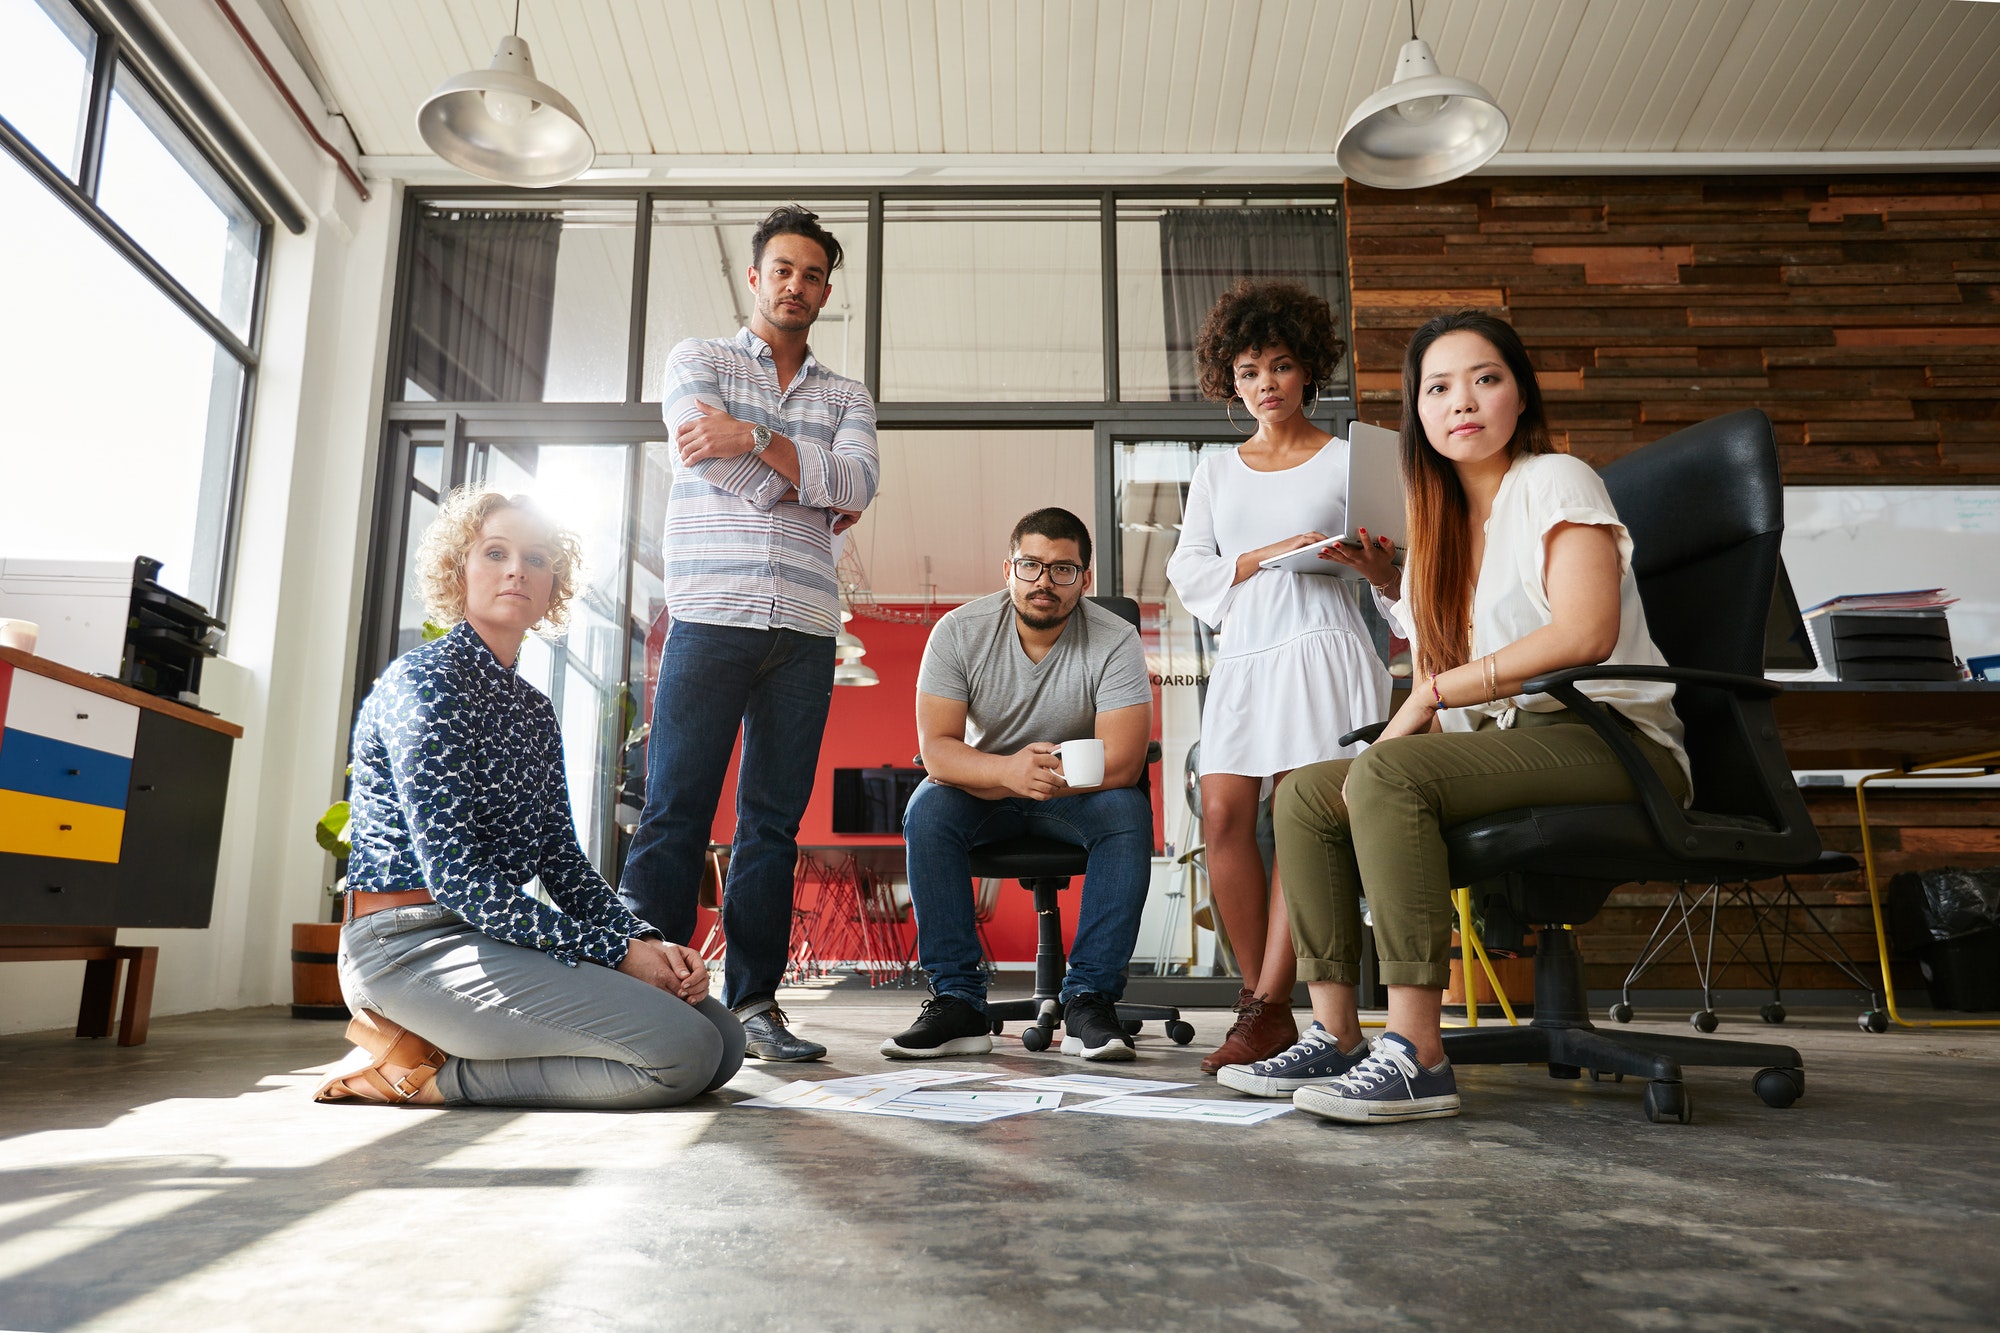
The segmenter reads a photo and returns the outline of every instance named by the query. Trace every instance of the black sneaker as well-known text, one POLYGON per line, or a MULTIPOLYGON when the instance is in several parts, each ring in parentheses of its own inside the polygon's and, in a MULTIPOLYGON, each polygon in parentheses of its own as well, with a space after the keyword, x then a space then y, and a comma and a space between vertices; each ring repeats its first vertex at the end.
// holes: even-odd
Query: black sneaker
POLYGON ((746 1053, 749 1057, 769 1062, 804 1062, 818 1060, 826 1055, 828 1049, 824 1045, 797 1037, 788 1029, 786 1016, 775 1003, 766 1002, 760 1007, 753 1007, 749 1014, 738 1013, 746 1035, 746 1053))
POLYGON ((1315 1020, 1292 1047, 1269 1059, 1249 1064, 1228 1065, 1216 1073, 1219 1085, 1257 1097, 1289 1096, 1303 1087, 1330 1085, 1357 1067, 1371 1052, 1364 1037, 1353 1050, 1342 1052, 1333 1036, 1315 1020))
POLYGON ((891 1059, 928 1059, 956 1055, 984 1055, 992 1050, 990 1020, 981 1008, 957 996, 935 994, 925 1003, 916 1022, 906 1030, 884 1041, 880 1048, 881 1054, 891 1059))
POLYGON ((1126 1061, 1135 1058, 1134 1044, 1117 1017, 1114 1002, 1099 994, 1086 992, 1077 994, 1063 1005, 1063 1023, 1065 1034, 1061 1050, 1064 1055, 1079 1055, 1091 1061, 1126 1061))
POLYGON ((1293 1094, 1294 1108, 1323 1118, 1350 1123, 1384 1123, 1417 1119, 1454 1117, 1460 1115, 1460 1100, 1449 1060, 1427 1069, 1416 1060, 1414 1046, 1398 1034, 1386 1032, 1367 1057, 1344 1076, 1325 1084, 1302 1087, 1293 1094))

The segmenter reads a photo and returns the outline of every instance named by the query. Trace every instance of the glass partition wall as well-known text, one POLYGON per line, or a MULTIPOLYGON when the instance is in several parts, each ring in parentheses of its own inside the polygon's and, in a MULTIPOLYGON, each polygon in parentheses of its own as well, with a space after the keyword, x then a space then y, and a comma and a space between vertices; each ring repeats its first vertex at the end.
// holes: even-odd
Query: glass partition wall
MULTIPOLYGON (((584 539, 587 569, 566 639, 529 648, 522 670, 552 697, 562 724, 578 831, 591 858, 615 881, 639 799, 651 670, 665 626, 659 545, 671 468, 657 402, 667 354, 684 337, 727 337, 749 320, 749 235, 770 208, 795 200, 815 210, 846 250, 811 345, 822 363, 867 383, 878 402, 882 464, 879 498, 847 538, 843 575, 861 600, 892 614, 953 605, 991 589, 1010 524, 1029 508, 1058 503, 1086 517, 1097 536, 1097 588, 1140 600, 1166 758, 1154 777, 1160 843, 1191 844, 1182 768, 1197 733, 1209 631, 1191 619, 1163 578, 1187 483, 1199 453, 1238 442, 1219 405, 1198 400, 1192 351, 1202 314, 1238 278, 1292 277, 1326 296, 1351 344, 1340 196, 1272 189, 1154 196, 1122 191, 585 191, 554 196, 472 189, 412 193, 404 224, 386 420, 357 698, 392 657, 422 640, 423 610, 409 580, 410 551, 446 489, 473 480, 534 494, 584 539)), ((1342 430, 1353 415, 1350 364, 1315 411, 1325 429, 1342 430)))

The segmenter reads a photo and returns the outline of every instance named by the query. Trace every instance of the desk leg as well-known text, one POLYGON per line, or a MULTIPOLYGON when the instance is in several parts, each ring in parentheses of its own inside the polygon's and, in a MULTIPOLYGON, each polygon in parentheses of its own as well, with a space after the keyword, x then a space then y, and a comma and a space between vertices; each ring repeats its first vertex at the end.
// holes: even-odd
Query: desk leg
POLYGON ((111 957, 86 960, 76 1031, 77 1038, 102 1038, 111 1035, 113 1010, 119 975, 122 969, 122 959, 111 957))
MULTIPOLYGON (((1993 751, 1872 774, 1860 779, 1856 785, 1857 813, 1862 844, 1864 866, 1878 948, 1878 961, 1888 1020, 1903 1028, 1969 1028, 2000 1027, 2000 1019, 1906 1020, 1899 1013, 1891 975, 1891 959, 1867 814, 1866 795, 1867 784, 1882 779, 1948 779, 1993 774, 2000 751, 1993 751)), ((1863 1016, 1863 1027, 1872 1031, 1867 1025, 1869 1016, 1863 1016)))
POLYGON ((118 1046, 135 1046, 144 1043, 147 1039, 157 962, 158 948, 154 945, 119 950, 130 957, 130 968, 127 976, 119 1025, 118 1046))

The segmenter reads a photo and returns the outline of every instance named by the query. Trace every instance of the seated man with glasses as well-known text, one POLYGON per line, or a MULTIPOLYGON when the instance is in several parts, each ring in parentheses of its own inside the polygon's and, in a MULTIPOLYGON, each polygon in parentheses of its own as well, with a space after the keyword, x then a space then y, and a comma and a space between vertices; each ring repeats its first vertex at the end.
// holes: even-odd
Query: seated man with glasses
POLYGON ((927 777, 912 796, 903 819, 920 961, 933 991, 914 1025, 882 1044, 892 1059, 984 1054, 992 1048, 970 867, 972 847, 1028 833, 1088 849, 1077 929, 1062 990, 1064 1053, 1095 1060, 1130 1060, 1134 1046, 1115 1015, 1149 883, 1153 835, 1150 797, 1140 787, 1151 729, 1151 685, 1138 633, 1122 617, 1083 599, 1091 586, 1091 539, 1082 521, 1064 509, 1044 508, 1024 517, 1010 535, 1011 556, 1000 568, 1005 589, 959 607, 942 617, 929 638, 918 680, 917 722, 927 777), (1079 785, 1066 783, 1061 742, 1101 741, 1102 776, 1095 774, 1095 754, 1070 751, 1067 764, 1079 785))

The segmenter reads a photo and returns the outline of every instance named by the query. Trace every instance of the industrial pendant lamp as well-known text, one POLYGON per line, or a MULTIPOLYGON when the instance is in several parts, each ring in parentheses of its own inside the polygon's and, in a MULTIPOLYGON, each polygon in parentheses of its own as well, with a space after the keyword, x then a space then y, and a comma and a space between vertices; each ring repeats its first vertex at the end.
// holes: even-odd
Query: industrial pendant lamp
POLYGON ((1484 88, 1471 81, 1442 75, 1428 45, 1416 36, 1414 0, 1410 0, 1411 40, 1402 46, 1392 84, 1373 93, 1355 109, 1339 139, 1335 158, 1347 177, 1373 187, 1398 189, 1417 188, 1451 181, 1481 166, 1502 149, 1509 131, 1508 117, 1484 88))
POLYGON ((561 93, 536 78, 527 44, 518 36, 520 4, 516 3, 514 32, 500 40, 489 68, 457 75, 441 84, 417 110, 417 127, 426 144, 444 160, 472 174, 505 185, 542 188, 567 183, 589 168, 594 160, 594 145, 574 106, 561 93))

